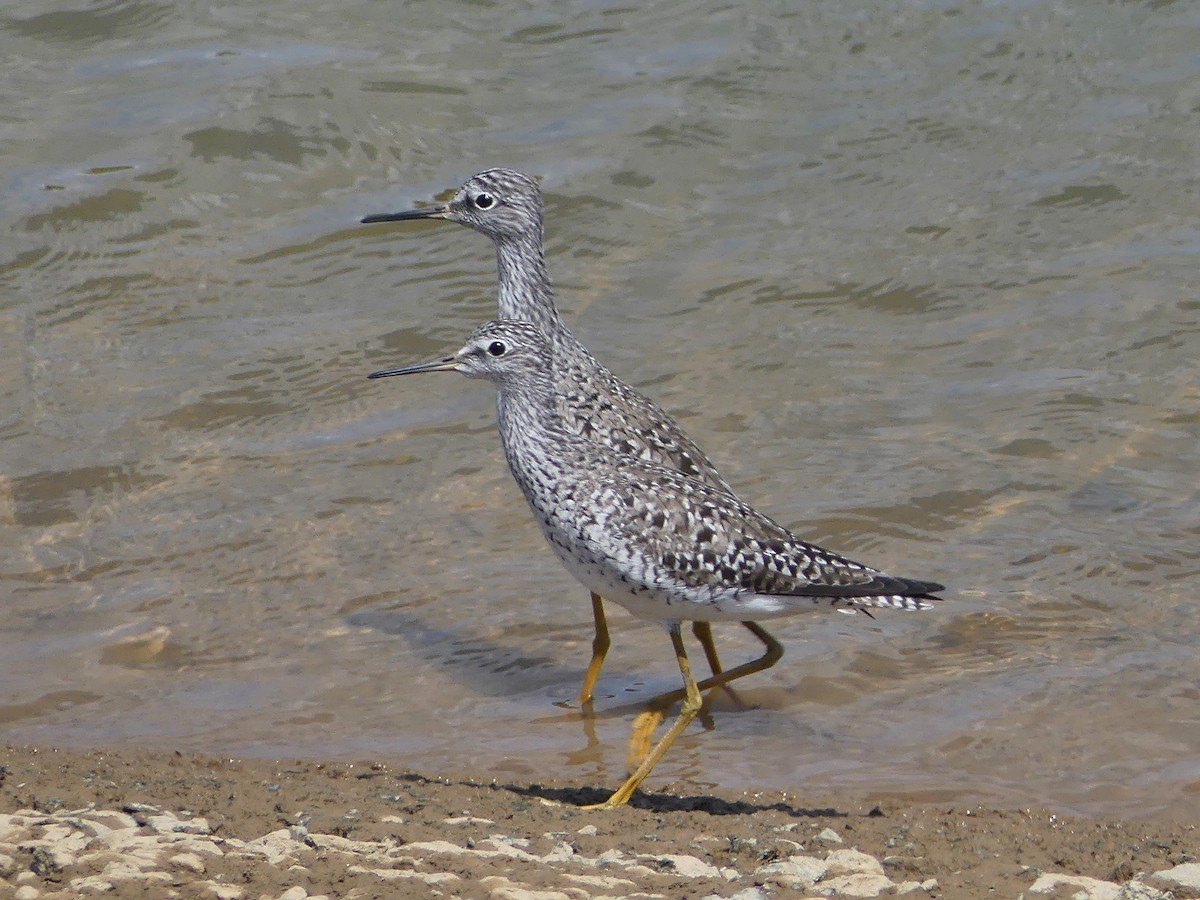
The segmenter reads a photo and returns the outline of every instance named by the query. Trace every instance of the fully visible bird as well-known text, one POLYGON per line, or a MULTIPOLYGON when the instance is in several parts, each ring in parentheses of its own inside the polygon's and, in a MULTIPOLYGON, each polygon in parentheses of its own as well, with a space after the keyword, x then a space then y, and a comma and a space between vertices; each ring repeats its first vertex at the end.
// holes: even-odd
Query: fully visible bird
MULTIPOLYGON (((491 238, 496 252, 499 281, 499 317, 535 323, 550 338, 553 354, 552 372, 561 389, 556 396, 557 410, 566 429, 607 446, 617 452, 660 463, 732 494, 732 490, 705 454, 669 414, 647 397, 609 372, 570 331, 557 310, 544 256, 544 204, 537 181, 513 169, 495 168, 478 173, 466 181, 447 204, 364 217, 363 224, 418 220, 442 220, 459 223, 491 238)), ((589 703, 611 641, 600 595, 591 593, 595 631, 592 654, 579 699, 585 706, 589 703)), ((749 621, 742 623, 765 645, 764 655, 733 670, 739 677, 773 666, 783 654, 783 647, 761 627, 749 621)), ((697 622, 693 626, 714 675, 722 671, 708 622, 697 622)))
POLYGON ((619 789, 597 807, 611 808, 625 804, 699 710, 703 700, 690 668, 681 634, 681 622, 752 621, 832 608, 917 610, 930 608, 941 585, 889 575, 806 542, 724 490, 656 463, 615 452, 564 427, 559 409, 563 385, 554 371, 552 343, 535 324, 500 320, 479 327, 456 354, 435 361, 375 372, 369 378, 447 370, 492 381, 498 389, 498 421, 505 457, 548 542, 571 574, 591 591, 623 606, 635 616, 663 623, 670 637, 684 684, 685 698, 678 718, 619 789))

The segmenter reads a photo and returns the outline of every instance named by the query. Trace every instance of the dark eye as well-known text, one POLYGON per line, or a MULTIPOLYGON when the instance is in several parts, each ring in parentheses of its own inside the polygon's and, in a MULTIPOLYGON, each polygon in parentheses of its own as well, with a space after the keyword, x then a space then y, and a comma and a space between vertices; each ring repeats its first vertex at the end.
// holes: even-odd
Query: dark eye
POLYGON ((494 357, 499 357, 505 354, 507 350, 507 346, 502 341, 494 341, 487 347, 487 352, 494 357))
POLYGON ((474 197, 473 202, 476 207, 481 210, 485 210, 491 208, 495 203, 495 199, 490 194, 484 193, 480 193, 474 197))

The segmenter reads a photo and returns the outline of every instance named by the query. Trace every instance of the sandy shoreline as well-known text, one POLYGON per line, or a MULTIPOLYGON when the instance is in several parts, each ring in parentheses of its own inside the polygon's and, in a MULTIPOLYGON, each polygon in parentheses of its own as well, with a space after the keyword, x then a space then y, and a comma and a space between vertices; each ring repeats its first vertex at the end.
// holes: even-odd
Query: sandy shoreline
POLYGON ((74 751, 6 746, 0 767, 0 895, 26 899, 106 893, 110 896, 260 898, 420 896, 523 898, 527 900, 624 896, 705 897, 906 896, 964 898, 1036 896, 1106 898, 1200 897, 1200 835, 1194 822, 1066 818, 1041 810, 1002 810, 874 801, 867 797, 771 794, 690 796, 656 791, 640 794, 629 808, 599 813, 578 808, 606 795, 599 789, 555 782, 533 785, 426 776, 375 762, 357 764, 217 758, 163 751, 74 751))

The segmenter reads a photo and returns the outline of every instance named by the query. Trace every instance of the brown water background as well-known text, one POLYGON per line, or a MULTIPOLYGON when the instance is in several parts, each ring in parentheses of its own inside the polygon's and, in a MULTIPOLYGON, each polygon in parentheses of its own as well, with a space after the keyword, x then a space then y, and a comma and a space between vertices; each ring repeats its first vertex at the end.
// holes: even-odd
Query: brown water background
MULTIPOLYGON (((927 615, 807 616, 774 623, 788 653, 778 667, 744 683, 745 712, 720 699, 710 726, 689 731, 647 784, 900 793, 1128 814, 1192 811, 1200 793, 1200 386, 1200 7, 1193 3, 991 2, 560 3, 26 2, 0 10, 0 121, 4 166, 0 277, 0 738, 85 747, 129 744, 262 756, 376 757, 426 770, 617 783, 633 704, 679 682, 665 635, 613 610, 614 642, 592 733, 571 714, 592 632, 586 597, 547 551, 501 459, 489 387, 447 375, 370 384, 370 370, 447 353, 495 310, 495 265, 486 239, 448 224, 362 228, 360 215, 409 207, 491 165, 510 165, 545 178, 550 264, 565 317, 600 358, 677 414, 743 496, 805 536, 896 573, 946 582, 947 602, 927 615)), ((717 628, 728 663, 756 651, 739 627, 717 628)))

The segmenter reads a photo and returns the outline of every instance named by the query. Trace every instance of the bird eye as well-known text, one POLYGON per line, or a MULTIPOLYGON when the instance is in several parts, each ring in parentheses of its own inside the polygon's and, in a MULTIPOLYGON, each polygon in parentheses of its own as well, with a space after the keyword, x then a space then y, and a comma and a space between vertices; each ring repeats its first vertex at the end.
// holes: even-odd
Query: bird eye
POLYGON ((484 210, 491 208, 495 203, 495 199, 490 194, 484 193, 480 193, 474 197, 473 202, 477 209, 484 210))
POLYGON ((499 357, 505 354, 507 347, 502 341, 494 341, 487 347, 487 352, 494 357, 499 357))

